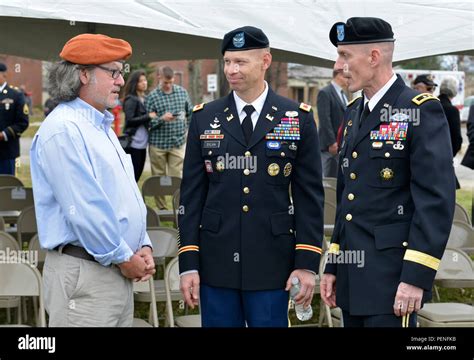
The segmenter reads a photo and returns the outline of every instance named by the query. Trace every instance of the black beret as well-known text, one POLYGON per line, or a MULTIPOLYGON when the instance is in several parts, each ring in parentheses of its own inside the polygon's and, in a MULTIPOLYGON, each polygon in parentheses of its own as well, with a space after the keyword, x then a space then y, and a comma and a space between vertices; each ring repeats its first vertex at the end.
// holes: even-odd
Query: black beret
POLYGON ((250 26, 243 26, 245 27, 238 28, 229 32, 224 36, 221 49, 222 55, 227 51, 241 51, 261 48, 265 48, 269 46, 269 41, 267 37, 261 29, 250 26))
POLYGON ((7 67, 4 63, 0 63, 0 72, 5 72, 7 71, 7 67))
POLYGON ((387 22, 379 18, 365 17, 354 17, 349 19, 348 19, 346 23, 342 22, 335 23, 330 30, 329 36, 331 43, 335 46, 349 44, 360 44, 380 42, 393 42, 395 41, 393 32, 390 24, 387 22))
POLYGON ((431 74, 424 74, 417 76, 414 81, 414 84, 421 83, 423 83, 429 86, 436 86, 439 84, 434 83, 433 79, 431 74))

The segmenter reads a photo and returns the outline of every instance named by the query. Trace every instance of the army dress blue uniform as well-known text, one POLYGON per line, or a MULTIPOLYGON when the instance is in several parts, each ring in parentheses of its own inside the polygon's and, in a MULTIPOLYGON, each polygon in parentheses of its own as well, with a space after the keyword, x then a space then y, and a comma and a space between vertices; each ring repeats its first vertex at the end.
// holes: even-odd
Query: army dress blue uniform
POLYGON ((328 264, 325 271, 336 275, 336 300, 339 307, 354 316, 393 314, 394 300, 400 281, 424 289, 423 303, 431 298, 431 288, 450 232, 455 202, 455 181, 448 124, 438 99, 429 94, 420 94, 406 86, 399 76, 361 125, 360 129, 355 129, 364 107, 363 97, 359 97, 348 106, 344 121, 344 139, 340 154, 340 167, 338 175, 336 223, 329 252, 334 255, 348 250, 363 251, 365 255, 365 265, 360 267, 356 264, 332 263, 328 264), (384 115, 391 109, 409 110, 402 114, 395 111, 388 118, 384 115))
POLYGON ((208 104, 195 105, 188 136, 181 189, 182 213, 179 217, 179 231, 180 235, 179 256, 180 272, 199 270, 201 283, 214 287, 251 291, 284 289, 290 273, 295 269, 305 269, 317 272, 320 258, 323 232, 323 194, 319 148, 317 131, 310 106, 303 104, 299 106, 291 100, 278 96, 270 88, 264 106, 248 144, 245 140, 232 93, 208 104), (229 159, 239 159, 245 168, 235 168, 229 159), (246 159, 254 159, 253 169, 247 164, 246 159), (290 199, 290 183, 293 205, 290 199))
POLYGON ((8 141, 0 141, 0 173, 14 175, 14 161, 20 154, 19 138, 21 134, 28 126, 28 108, 25 102, 23 93, 15 88, 5 83, 4 87, 0 92, 0 132, 5 132, 8 141))

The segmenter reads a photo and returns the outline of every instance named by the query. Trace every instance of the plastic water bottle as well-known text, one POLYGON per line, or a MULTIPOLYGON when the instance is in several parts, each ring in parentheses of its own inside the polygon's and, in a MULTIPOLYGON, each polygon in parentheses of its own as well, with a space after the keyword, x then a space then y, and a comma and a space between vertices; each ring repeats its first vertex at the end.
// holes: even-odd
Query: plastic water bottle
MULTIPOLYGON (((304 309, 304 304, 299 304, 299 305, 294 302, 294 306, 296 315, 299 320, 302 321, 306 321, 312 318, 313 314, 313 311, 311 305, 309 305, 305 308, 304 309)), ((294 276, 291 280, 292 285, 290 289, 290 296, 293 301, 294 301, 295 296, 296 297, 300 290, 300 285, 299 278, 294 276)))

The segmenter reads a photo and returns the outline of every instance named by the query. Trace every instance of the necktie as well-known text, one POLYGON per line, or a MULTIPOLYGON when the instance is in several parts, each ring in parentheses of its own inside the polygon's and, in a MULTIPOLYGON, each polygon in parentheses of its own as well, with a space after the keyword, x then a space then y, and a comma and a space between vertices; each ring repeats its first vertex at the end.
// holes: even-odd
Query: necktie
POLYGON ((363 121, 369 116, 370 112, 369 105, 368 107, 369 102, 367 102, 364 107, 364 109, 359 121, 359 128, 360 128, 363 121))
POLYGON ((370 110, 367 102, 364 107, 364 109, 360 117, 358 119, 357 116, 354 120, 353 125, 353 139, 355 139, 363 121, 367 118, 370 113, 370 110))
POLYGON ((246 142, 249 143, 251 136, 253 132, 253 126, 251 116, 252 114, 255 110, 253 106, 251 105, 245 105, 243 109, 246 114, 246 116, 243 121, 242 124, 242 128, 246 142))
POLYGON ((344 105, 347 105, 347 99, 343 90, 341 90, 341 98, 344 105))

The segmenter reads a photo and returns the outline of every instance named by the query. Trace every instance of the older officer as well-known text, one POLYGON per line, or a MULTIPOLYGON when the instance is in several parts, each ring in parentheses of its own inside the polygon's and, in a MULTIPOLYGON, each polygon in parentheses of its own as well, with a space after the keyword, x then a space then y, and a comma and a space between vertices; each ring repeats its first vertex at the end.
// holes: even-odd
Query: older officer
POLYGON ((22 92, 6 83, 6 73, 7 69, 6 64, 0 63, 0 174, 4 174, 15 175, 15 159, 20 155, 19 138, 21 134, 28 126, 28 118, 29 112, 22 92))
POLYGON ((330 32, 330 40, 337 48, 338 56, 336 67, 343 69, 349 81, 349 91, 363 90, 363 95, 350 104, 345 114, 345 135, 340 154, 340 167, 338 175, 338 204, 335 229, 330 248, 329 262, 321 283, 321 295, 327 304, 341 307, 345 326, 362 327, 389 326, 393 327, 416 326, 415 314, 430 297, 433 281, 446 245, 452 222, 455 200, 455 184, 448 124, 438 99, 429 94, 420 94, 406 86, 401 78, 393 73, 392 66, 394 39, 390 24, 379 18, 351 18, 345 23, 335 23, 330 32), (363 257, 364 263, 349 260, 363 257))
POLYGON ((233 91, 227 96, 210 103, 195 106, 188 136, 181 193, 181 203, 184 214, 179 217, 181 289, 188 305, 197 305, 200 292, 202 322, 203 326, 233 327, 256 326, 279 327, 287 326, 288 294, 292 277, 298 277, 303 287, 296 299, 297 303, 310 304, 320 257, 323 232, 323 194, 318 136, 310 105, 299 105, 274 93, 263 78, 271 63, 268 37, 259 29, 247 26, 226 33, 222 45, 225 65, 224 72, 233 91), (291 183, 291 201, 289 193, 291 183))

